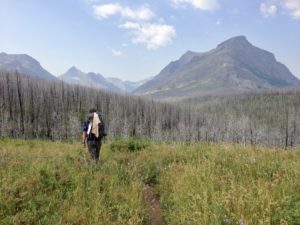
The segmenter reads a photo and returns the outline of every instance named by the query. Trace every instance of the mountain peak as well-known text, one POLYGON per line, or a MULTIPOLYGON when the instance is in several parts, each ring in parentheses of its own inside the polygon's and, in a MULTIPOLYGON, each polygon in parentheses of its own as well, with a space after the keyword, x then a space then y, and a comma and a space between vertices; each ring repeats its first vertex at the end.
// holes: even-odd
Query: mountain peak
POLYGON ((37 60, 30 56, 26 54, 8 54, 4 52, 0 53, 0 69, 12 71, 17 71, 21 73, 31 76, 53 81, 57 79, 54 75, 51 74, 43 68, 37 60))
POLYGON ((189 58, 194 56, 198 54, 199 53, 195 52, 189 50, 185 52, 181 57, 182 58, 189 58))
POLYGON ((187 50, 183 55, 183 56, 186 55, 191 55, 198 54, 196 52, 189 50, 187 50))
POLYGON ((67 70, 64 74, 63 74, 59 76, 63 79, 67 79, 68 77, 72 79, 79 79, 80 77, 85 76, 85 73, 80 70, 74 66, 73 66, 67 70))
POLYGON ((203 53, 194 52, 189 50, 181 56, 179 60, 180 62, 184 64, 189 62, 196 56, 198 56, 202 54, 203 53))
POLYGON ((239 47, 252 46, 252 44, 247 40, 246 36, 240 35, 242 36, 237 36, 229 39, 223 42, 217 46, 217 48, 228 47, 239 47))
POLYGON ((241 41, 247 41, 248 42, 247 38, 245 38, 247 37, 243 35, 240 35, 233 37, 227 40, 241 41))
POLYGON ((67 71, 70 72, 81 72, 77 67, 73 66, 67 71))
POLYGON ((227 43, 232 42, 237 42, 241 43, 239 42, 249 43, 249 42, 246 37, 247 36, 242 35, 238 36, 237 36, 230 38, 229 39, 224 41, 223 43, 229 42, 227 43))

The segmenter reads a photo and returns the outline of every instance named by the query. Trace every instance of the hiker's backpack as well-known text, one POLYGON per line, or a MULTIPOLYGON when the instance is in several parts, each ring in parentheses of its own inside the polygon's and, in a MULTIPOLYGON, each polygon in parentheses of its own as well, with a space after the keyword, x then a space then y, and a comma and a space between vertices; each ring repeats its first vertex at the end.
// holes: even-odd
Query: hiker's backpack
POLYGON ((103 118, 101 114, 102 113, 99 113, 97 112, 98 115, 100 120, 100 123, 98 127, 99 137, 97 138, 91 131, 89 134, 89 138, 94 141, 99 141, 105 137, 106 136, 107 136, 105 129, 105 126, 103 118))
POLYGON ((107 134, 105 128, 105 124, 102 116, 101 113, 97 113, 101 122, 99 126, 98 125, 99 129, 99 137, 102 138, 106 136, 107 136, 107 134))

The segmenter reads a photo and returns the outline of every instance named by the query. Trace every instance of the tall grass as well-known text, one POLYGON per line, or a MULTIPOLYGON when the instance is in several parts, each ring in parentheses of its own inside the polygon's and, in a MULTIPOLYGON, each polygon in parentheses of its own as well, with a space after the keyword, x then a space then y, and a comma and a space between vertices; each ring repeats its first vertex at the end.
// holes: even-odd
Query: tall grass
POLYGON ((161 206, 166 224, 299 224, 300 206, 300 151, 287 151, 272 149, 244 147, 231 145, 220 145, 208 143, 190 144, 179 144, 155 143, 140 139, 116 140, 102 146, 100 163, 96 164, 90 161, 87 152, 77 143, 73 144, 43 141, 28 141, 4 139, 0 141, 0 224, 147 224, 147 210, 143 203, 142 190, 145 185, 153 186, 160 197, 161 206))
POLYGON ((140 194, 142 182, 134 181, 124 168, 113 158, 107 158, 105 154, 107 150, 105 145, 103 149, 104 154, 100 164, 96 165, 92 162, 88 162, 88 155, 83 150, 79 144, 68 144, 38 141, 5 140, 1 142, 1 155, 0 176, 1 180, 0 191, 0 224, 106 224, 145 224, 145 213, 141 199, 140 194))
POLYGON ((299 224, 300 220, 300 163, 299 152, 291 152, 266 149, 259 149, 255 150, 248 148, 214 145, 210 147, 206 147, 200 145, 190 148, 188 151, 190 158, 169 164, 167 169, 160 178, 160 188, 162 191, 162 203, 167 224, 286 224, 299 224))

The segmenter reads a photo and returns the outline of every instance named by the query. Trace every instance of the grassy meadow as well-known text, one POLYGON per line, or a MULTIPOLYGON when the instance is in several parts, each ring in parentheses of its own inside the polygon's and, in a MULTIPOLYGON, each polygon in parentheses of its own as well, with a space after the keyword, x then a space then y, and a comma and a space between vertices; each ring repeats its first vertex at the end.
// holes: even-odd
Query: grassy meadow
POLYGON ((118 139, 104 144, 101 151, 101 161, 97 164, 90 161, 86 149, 83 149, 80 143, 66 143, 45 141, 0 139, 0 224, 76 224, 80 225, 105 224, 149 224, 149 211, 143 201, 142 191, 146 184, 152 187, 159 198, 162 215, 165 224, 210 224, 223 225, 238 224, 243 225, 264 224, 300 224, 300 150, 292 150, 270 149, 262 147, 245 147, 238 145, 203 143, 194 144, 182 143, 157 143, 141 139, 118 139))

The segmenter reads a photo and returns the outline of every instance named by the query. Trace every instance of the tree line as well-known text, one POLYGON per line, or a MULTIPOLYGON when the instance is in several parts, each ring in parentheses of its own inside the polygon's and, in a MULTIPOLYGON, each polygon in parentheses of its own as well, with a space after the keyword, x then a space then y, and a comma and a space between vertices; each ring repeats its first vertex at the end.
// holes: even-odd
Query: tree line
POLYGON ((198 98, 186 100, 178 105, 163 103, 145 99, 135 96, 116 94, 101 90, 74 85, 70 85, 63 82, 54 82, 38 79, 15 72, 0 71, 0 137, 27 138, 38 138, 56 140, 79 140, 83 122, 87 117, 87 111, 94 107, 102 112, 109 138, 120 136, 126 137, 133 136, 143 136, 155 140, 184 141, 192 142, 203 141, 225 142, 274 145, 283 147, 300 145, 300 90, 262 94, 236 95, 235 96, 198 98))
POLYGON ((39 138, 55 140, 78 139, 80 136, 83 121, 87 119, 87 113, 90 108, 95 108, 102 113, 105 123, 109 138, 120 136, 143 136, 158 140, 189 140, 189 133, 195 128, 192 119, 196 118, 191 112, 172 105, 160 103, 149 100, 144 100, 138 97, 116 94, 100 90, 74 85, 70 85, 63 82, 51 82, 24 75, 17 72, 0 71, 0 137, 28 138, 39 138))
POLYGON ((286 148, 300 145, 300 87, 290 87, 292 88, 276 89, 261 93, 248 93, 223 96, 208 96, 200 98, 192 98, 179 103, 184 108, 188 107, 193 111, 198 111, 198 114, 205 118, 204 123, 206 124, 201 128, 205 127, 202 132, 205 132, 208 140, 213 141, 222 141, 256 145, 254 144, 272 145, 286 148))

